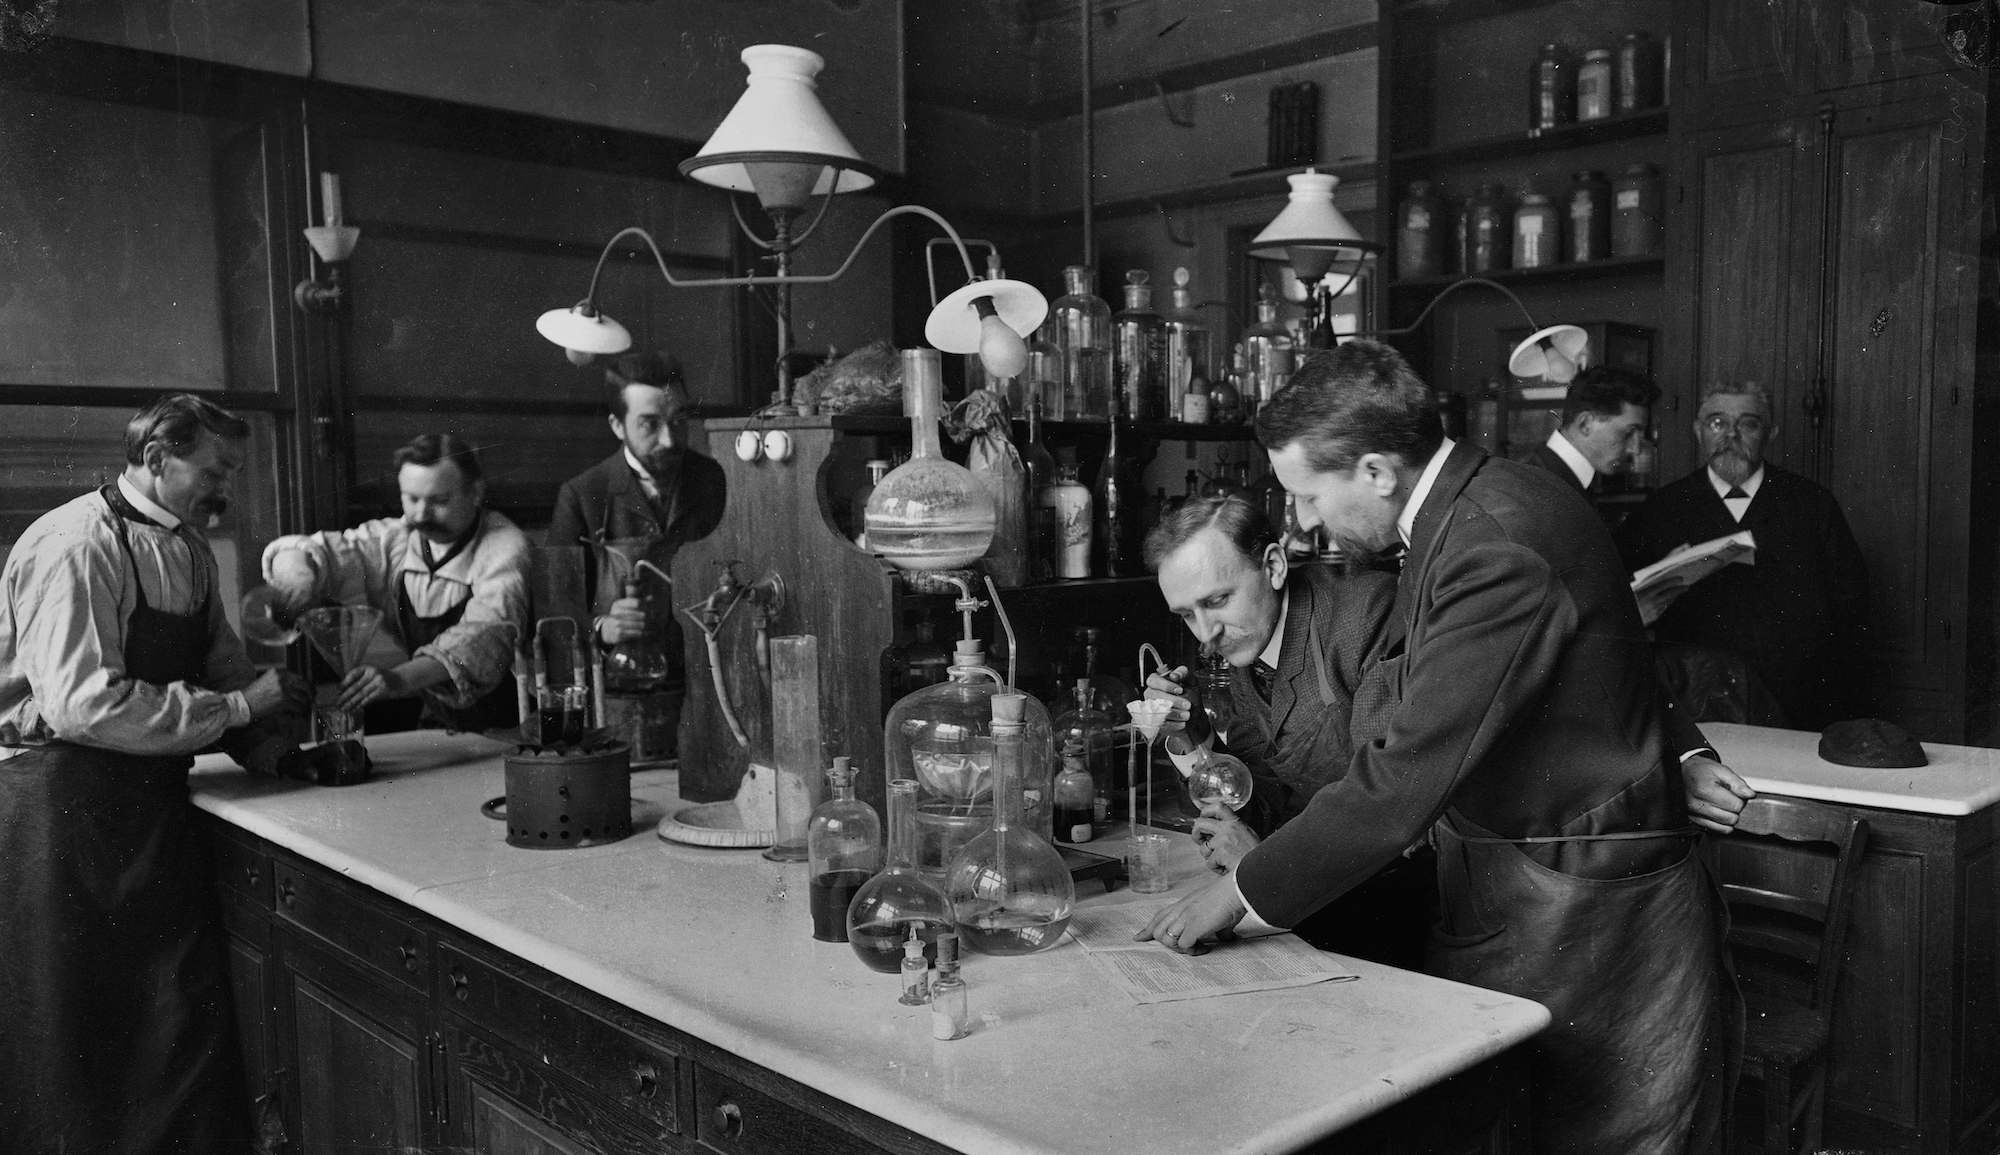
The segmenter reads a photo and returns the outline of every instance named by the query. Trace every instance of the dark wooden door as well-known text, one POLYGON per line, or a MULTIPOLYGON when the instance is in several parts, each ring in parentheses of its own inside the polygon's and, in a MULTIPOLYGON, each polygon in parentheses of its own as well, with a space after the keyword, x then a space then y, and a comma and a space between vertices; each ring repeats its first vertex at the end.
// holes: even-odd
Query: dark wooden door
POLYGON ((1675 51, 1686 55, 1676 66, 1682 73, 1668 82, 1677 85, 1676 100, 1705 123, 1731 119, 1733 114, 1771 115, 1769 106, 1797 88, 1798 9, 1815 0, 1697 0, 1681 5, 1681 23, 1675 51))
POLYGON ((431 1048, 423 996, 375 978, 308 942, 303 935, 286 933, 281 940, 281 1000, 296 1070, 296 1139, 304 1155, 350 1155, 354 1152, 419 1152, 432 1140, 433 1113, 429 1083, 431 1048))

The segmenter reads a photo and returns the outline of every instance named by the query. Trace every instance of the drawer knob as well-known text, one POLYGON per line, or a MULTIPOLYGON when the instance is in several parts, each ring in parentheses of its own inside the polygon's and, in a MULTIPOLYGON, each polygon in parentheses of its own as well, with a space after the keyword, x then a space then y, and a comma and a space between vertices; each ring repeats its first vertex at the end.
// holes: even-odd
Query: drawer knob
POLYGON ((244 876, 246 885, 254 888, 258 883, 260 879, 260 870, 254 865, 249 865, 244 868, 244 876))
POLYGON ((469 976, 461 969, 457 967, 452 967, 447 974, 448 981, 453 990, 454 997, 461 1002, 469 1000, 469 976))
POLYGON ((714 1108, 712 1115, 714 1127, 723 1137, 733 1139, 740 1137, 743 1130, 743 1116, 740 1107, 732 1101, 724 1100, 714 1108))
POLYGON ((402 960, 406 970, 413 973, 417 971, 419 967, 420 953, 416 947, 406 943, 397 947, 397 953, 402 960))
POLYGON ((288 907, 294 904, 296 896, 296 888, 292 879, 286 878, 280 881, 278 885, 278 893, 280 902, 288 907))
POLYGON ((658 1070, 655 1064, 646 1058, 635 1061, 632 1069, 636 1093, 643 1098, 652 1098, 658 1091, 658 1070))

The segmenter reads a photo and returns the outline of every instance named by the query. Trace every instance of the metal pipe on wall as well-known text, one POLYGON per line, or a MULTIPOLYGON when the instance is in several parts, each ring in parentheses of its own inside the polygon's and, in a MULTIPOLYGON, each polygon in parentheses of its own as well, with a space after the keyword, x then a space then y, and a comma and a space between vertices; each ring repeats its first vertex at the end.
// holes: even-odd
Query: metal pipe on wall
POLYGON ((1081 130, 1083 173, 1082 240, 1082 264, 1095 267, 1094 222, 1094 145, 1092 119, 1093 53, 1092 0, 1080 0, 1081 102, 1081 130))

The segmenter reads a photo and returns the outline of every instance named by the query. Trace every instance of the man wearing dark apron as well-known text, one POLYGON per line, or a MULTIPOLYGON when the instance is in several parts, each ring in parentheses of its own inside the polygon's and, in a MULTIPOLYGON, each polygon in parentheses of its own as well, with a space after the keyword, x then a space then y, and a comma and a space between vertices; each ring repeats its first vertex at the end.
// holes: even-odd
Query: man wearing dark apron
POLYGON ((6 620, 0 626, 0 787, 0 923, 10 935, 0 971, 0 1147, 23 1152, 212 1152, 247 1141, 244 1090, 236 1050, 221 928, 187 793, 190 753, 222 742, 247 765, 268 772, 290 741, 243 724, 303 706, 303 685, 276 670, 257 677, 217 606, 213 557, 182 519, 220 512, 243 454, 244 424, 203 400, 180 394, 141 412, 128 431, 126 476, 41 518, 16 544, 3 575, 6 620))
POLYGON ((1301 815, 1248 853, 1233 873, 1155 916, 1144 935, 1184 951, 1243 921, 1293 926, 1431 829, 1438 856, 1441 916, 1426 968, 1446 977, 1538 1000, 1551 1010, 1552 1026, 1529 1042, 1534 1148, 1542 1152, 1670 1153, 1712 1150, 1719 1139, 1740 1023, 1722 947, 1720 903, 1695 851, 1678 754, 1694 741, 1659 686, 1626 574, 1600 520, 1549 474, 1444 440, 1431 392, 1388 347, 1360 340, 1309 360, 1257 417, 1258 435, 1307 524, 1325 524, 1350 555, 1365 556, 1405 542, 1409 549, 1378 671, 1394 704, 1381 735, 1358 748, 1345 776, 1319 792, 1301 815))

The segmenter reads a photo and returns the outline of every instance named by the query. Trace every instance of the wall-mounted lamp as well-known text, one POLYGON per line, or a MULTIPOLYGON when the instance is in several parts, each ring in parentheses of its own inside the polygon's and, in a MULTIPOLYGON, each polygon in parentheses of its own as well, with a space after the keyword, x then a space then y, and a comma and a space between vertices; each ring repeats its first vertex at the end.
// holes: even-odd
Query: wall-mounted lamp
POLYGON ((1568 323, 1541 328, 1517 295, 1500 283, 1483 277, 1467 276, 1450 283, 1437 293, 1410 324, 1397 328, 1376 330, 1344 335, 1355 337, 1390 337, 1407 335, 1416 331, 1444 298, 1459 290, 1473 286, 1481 286, 1501 293, 1520 311, 1531 332, 1509 355, 1508 368, 1516 377, 1537 378, 1555 384, 1566 384, 1591 362, 1588 334, 1580 327, 1568 323))
POLYGON ((794 415, 790 366, 790 287, 838 281, 879 226, 898 215, 920 214, 938 226, 957 248, 969 283, 937 303, 926 324, 926 338, 944 352, 977 353, 997 377, 1017 375, 1026 362, 1025 338, 1046 316, 1047 300, 1032 286, 1016 280, 979 280, 964 242, 945 218, 920 205, 889 208, 871 224, 836 270, 826 274, 792 274, 789 256, 823 220, 834 195, 868 188, 876 183, 875 171, 861 159, 816 98, 814 78, 825 64, 817 53, 786 45, 755 45, 740 54, 750 73, 746 90, 697 155, 681 163, 682 172, 693 179, 738 193, 754 193, 772 224, 772 238, 758 236, 732 198, 737 224, 752 242, 775 256, 775 275, 675 279, 649 233, 628 227, 612 237, 601 254, 585 298, 573 307, 545 312, 536 323, 540 334, 566 349, 575 364, 631 347, 630 332, 596 307, 597 282, 608 255, 627 236, 643 241, 668 284, 675 287, 773 286, 777 291, 777 389, 765 415, 794 415), (792 227, 816 195, 820 201, 803 230, 792 227))
POLYGON ((1363 238, 1332 200, 1338 177, 1311 169, 1286 177, 1291 188, 1287 205, 1253 240, 1248 253, 1252 258, 1286 264, 1307 290, 1317 312, 1321 292, 1334 297, 1344 292, 1383 246, 1363 238), (1338 289, 1328 287, 1327 278, 1344 277, 1338 289))
POLYGON ((300 309, 308 311, 336 308, 343 298, 342 269, 358 243, 360 228, 345 224, 338 175, 331 172, 321 172, 322 225, 306 227, 303 232, 323 270, 324 280, 314 277, 305 278, 294 288, 294 301, 300 309))

